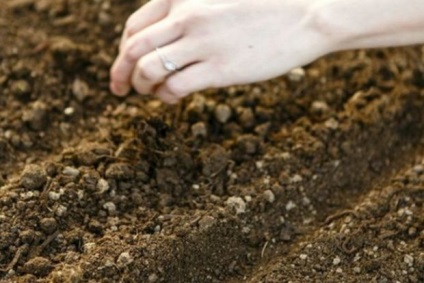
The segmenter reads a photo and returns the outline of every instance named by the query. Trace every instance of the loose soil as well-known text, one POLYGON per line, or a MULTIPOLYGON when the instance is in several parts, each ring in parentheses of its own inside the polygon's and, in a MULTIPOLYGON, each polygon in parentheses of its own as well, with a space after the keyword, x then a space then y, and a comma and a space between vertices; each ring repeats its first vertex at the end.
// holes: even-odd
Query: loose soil
POLYGON ((115 55, 125 18, 141 4, 136 1, 110 0, 0 0, 0 249, 0 282, 7 282, 379 282, 424 282, 424 50, 420 47, 346 52, 332 55, 270 82, 197 93, 176 106, 167 106, 152 98, 134 94, 124 99, 113 97, 108 90, 108 71, 115 55))

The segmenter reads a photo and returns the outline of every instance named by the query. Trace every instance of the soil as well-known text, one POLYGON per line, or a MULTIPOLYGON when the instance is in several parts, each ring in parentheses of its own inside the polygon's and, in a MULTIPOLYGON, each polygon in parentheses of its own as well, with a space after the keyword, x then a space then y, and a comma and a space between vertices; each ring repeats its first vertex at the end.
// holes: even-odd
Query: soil
POLYGON ((362 50, 333 54, 280 78, 263 83, 197 93, 176 106, 167 106, 151 97, 132 95, 123 99, 113 97, 108 90, 109 68, 114 58, 125 19, 141 4, 137 1, 111 0, 0 0, 0 249, 0 282, 287 282, 424 282, 424 50, 420 46, 394 49, 362 50))

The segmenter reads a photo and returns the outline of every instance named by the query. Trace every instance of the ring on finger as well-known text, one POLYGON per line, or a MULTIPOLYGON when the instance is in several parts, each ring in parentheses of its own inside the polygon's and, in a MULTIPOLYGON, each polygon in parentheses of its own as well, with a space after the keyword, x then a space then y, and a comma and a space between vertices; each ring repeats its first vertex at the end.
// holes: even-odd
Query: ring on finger
POLYGON ((166 70, 170 72, 174 72, 179 71, 180 68, 179 67, 176 63, 170 60, 162 53, 160 48, 159 47, 155 47, 157 48, 155 49, 162 62, 163 66, 166 70))

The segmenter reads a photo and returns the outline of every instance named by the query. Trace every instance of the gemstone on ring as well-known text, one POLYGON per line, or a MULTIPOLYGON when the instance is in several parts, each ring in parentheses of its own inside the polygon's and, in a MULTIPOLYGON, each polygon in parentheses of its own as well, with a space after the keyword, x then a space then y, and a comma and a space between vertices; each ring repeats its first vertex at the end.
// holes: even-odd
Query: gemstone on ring
POLYGON ((178 70, 178 66, 174 63, 170 61, 167 61, 163 62, 163 63, 166 70, 171 72, 176 71, 178 70))
POLYGON ((159 47, 156 47, 156 51, 162 62, 163 66, 167 71, 172 72, 178 71, 179 69, 178 65, 175 63, 166 58, 162 53, 159 47))

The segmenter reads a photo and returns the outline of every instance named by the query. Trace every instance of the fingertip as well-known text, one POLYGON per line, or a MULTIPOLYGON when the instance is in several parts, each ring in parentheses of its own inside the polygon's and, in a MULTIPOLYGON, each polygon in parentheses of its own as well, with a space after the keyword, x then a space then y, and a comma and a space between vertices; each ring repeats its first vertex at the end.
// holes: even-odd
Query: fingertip
POLYGON ((156 94, 159 99, 163 102, 167 104, 173 105, 178 103, 181 100, 172 94, 162 89, 163 90, 158 90, 156 94))
POLYGON ((110 85, 110 89, 113 94, 117 96, 125 96, 129 93, 130 89, 130 87, 126 85, 121 85, 111 82, 110 85))

